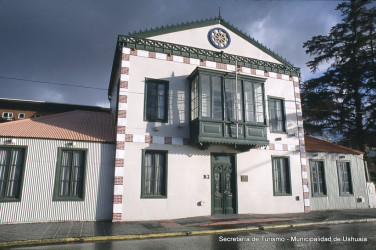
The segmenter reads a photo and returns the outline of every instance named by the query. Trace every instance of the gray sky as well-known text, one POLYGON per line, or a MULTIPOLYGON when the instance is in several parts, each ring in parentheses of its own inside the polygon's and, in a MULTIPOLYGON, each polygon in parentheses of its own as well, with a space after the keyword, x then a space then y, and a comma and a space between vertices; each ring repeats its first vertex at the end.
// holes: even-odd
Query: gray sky
POLYGON ((221 14, 224 19, 284 57, 296 66, 301 68, 302 80, 307 80, 313 76, 305 65, 309 59, 301 45, 313 36, 328 34, 331 27, 341 20, 340 12, 334 10, 340 1, 292 1, 210 0, 66 0, 0 0, 0 98, 8 98, 104 106, 109 106, 106 90, 88 89, 31 82, 38 81, 72 84, 107 89, 109 82, 117 35, 162 25, 173 24, 218 16, 218 6, 221 6, 221 14), (11 80, 6 78, 18 78, 32 81, 11 80))

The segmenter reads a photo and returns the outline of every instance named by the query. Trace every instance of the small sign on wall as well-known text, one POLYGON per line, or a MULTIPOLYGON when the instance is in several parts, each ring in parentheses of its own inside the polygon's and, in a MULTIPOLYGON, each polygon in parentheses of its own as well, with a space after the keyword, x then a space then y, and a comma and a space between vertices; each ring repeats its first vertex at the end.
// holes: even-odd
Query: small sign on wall
POLYGON ((241 178, 241 182, 248 182, 248 175, 242 175, 240 176, 241 178))

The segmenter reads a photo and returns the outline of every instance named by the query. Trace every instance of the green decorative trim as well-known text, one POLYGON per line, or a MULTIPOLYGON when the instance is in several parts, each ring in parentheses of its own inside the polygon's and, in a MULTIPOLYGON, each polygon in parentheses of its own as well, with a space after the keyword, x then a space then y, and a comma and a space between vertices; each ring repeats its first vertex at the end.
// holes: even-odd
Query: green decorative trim
POLYGON ((244 39, 264 52, 268 54, 282 63, 287 66, 293 67, 293 64, 287 61, 287 60, 253 38, 251 37, 241 30, 237 28, 220 17, 214 17, 216 18, 211 18, 203 20, 204 19, 174 25, 170 25, 158 27, 154 29, 146 30, 137 32, 129 33, 129 37, 130 36, 141 38, 145 38, 174 32, 203 27, 218 24, 222 25, 244 39))
POLYGON ((240 66, 272 72, 300 77, 300 69, 289 64, 279 64, 271 62, 230 54, 203 49, 182 45, 164 42, 142 38, 119 35, 118 40, 118 48, 125 47, 133 49, 137 49, 174 55, 216 62, 235 65, 236 59, 238 66, 240 66))
POLYGON ((85 193, 86 168, 87 158, 87 149, 75 148, 58 148, 57 163, 56 168, 55 179, 53 195, 53 201, 84 201, 85 193), (82 191, 81 196, 59 196, 60 187, 59 189, 61 174, 61 168, 63 151, 80 151, 84 152, 83 166, 82 177, 82 191))

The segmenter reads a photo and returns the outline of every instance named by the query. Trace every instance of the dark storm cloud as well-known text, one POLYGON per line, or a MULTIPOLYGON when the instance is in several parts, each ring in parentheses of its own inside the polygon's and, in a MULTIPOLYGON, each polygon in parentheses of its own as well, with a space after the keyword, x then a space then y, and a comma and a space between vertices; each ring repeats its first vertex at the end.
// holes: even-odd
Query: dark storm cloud
MULTIPOLYGON (((55 1, 51 0, 0 0, 0 77, 6 76, 34 80, 83 85, 106 89, 108 85, 117 35, 163 25, 178 23, 217 16, 220 5, 223 18, 286 58, 296 66, 301 67, 303 80, 311 76, 304 64, 308 61, 301 44, 314 35, 327 33, 330 27, 340 19, 338 13, 333 10, 339 2, 332 1, 229 1, 221 0, 211 1, 193 0, 189 1, 175 0, 142 0, 134 1, 114 0, 110 1, 78 0, 55 1)), ((0 78, 0 97, 5 98, 25 99, 95 105, 108 105, 107 91, 85 89, 11 80, 0 78)))

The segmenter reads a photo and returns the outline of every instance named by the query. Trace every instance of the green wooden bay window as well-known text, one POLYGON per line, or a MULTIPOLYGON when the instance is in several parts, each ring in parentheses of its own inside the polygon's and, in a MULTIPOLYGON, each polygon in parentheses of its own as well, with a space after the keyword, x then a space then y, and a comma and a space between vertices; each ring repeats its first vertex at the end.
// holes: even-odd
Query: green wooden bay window
POLYGON ((142 175, 141 198, 165 198, 167 195, 167 152, 163 151, 145 150, 143 153, 142 175))
POLYGON ((0 202, 15 201, 19 201, 21 194, 22 178, 24 169, 26 148, 12 147, 0 147, 0 202))
POLYGON ((86 159, 86 150, 74 149, 67 149, 59 148, 58 155, 57 168, 56 172, 55 181, 54 200, 84 200, 84 178, 86 159))
POLYGON ((191 130, 191 143, 222 143, 240 145, 267 145, 266 134, 264 88, 264 79, 239 75, 237 83, 235 74, 226 72, 198 68, 187 78, 190 80, 191 106, 190 128, 191 130))

